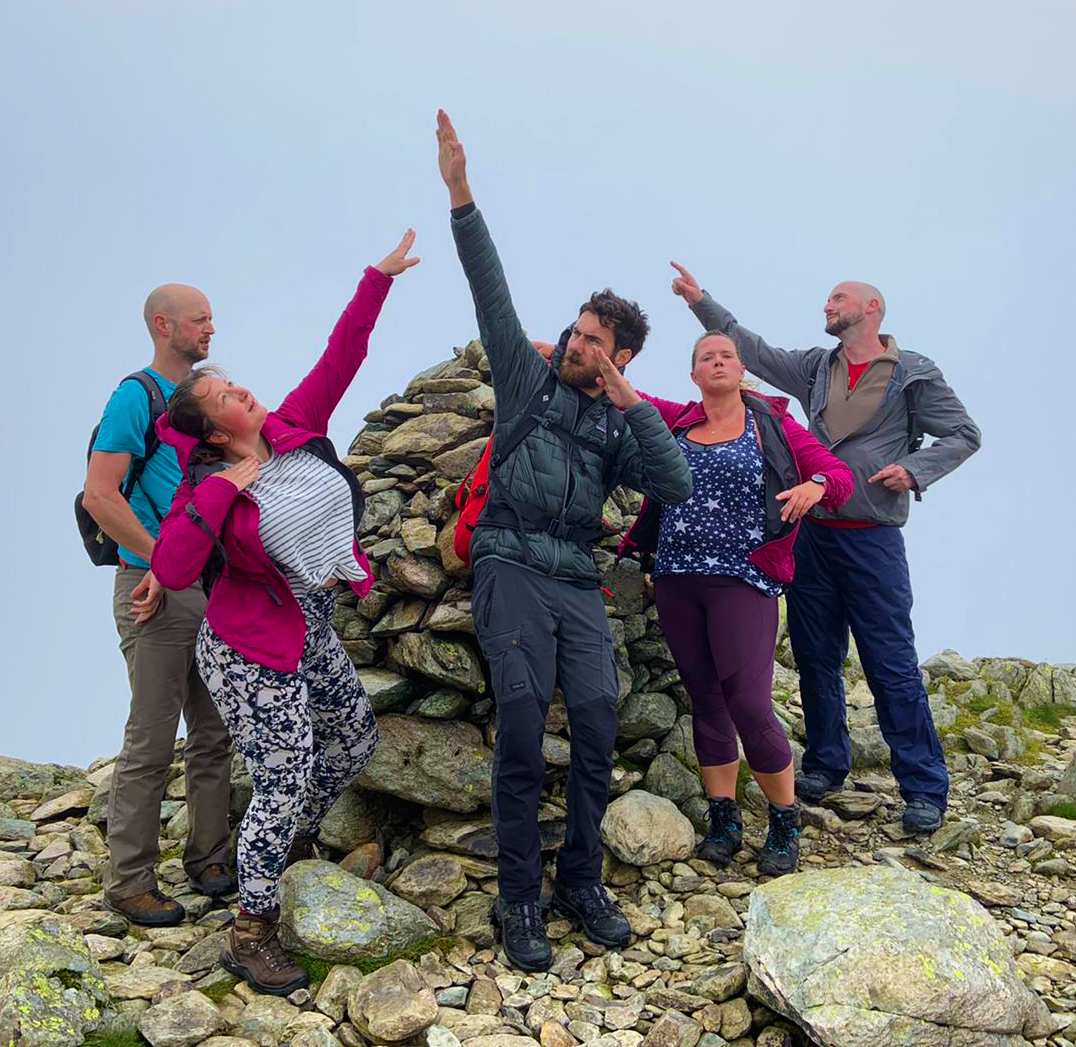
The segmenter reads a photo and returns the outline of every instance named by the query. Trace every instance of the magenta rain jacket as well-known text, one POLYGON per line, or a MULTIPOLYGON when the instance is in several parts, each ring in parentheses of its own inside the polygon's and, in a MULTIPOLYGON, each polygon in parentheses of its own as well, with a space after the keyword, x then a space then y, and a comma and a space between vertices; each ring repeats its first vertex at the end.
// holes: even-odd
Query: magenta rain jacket
MULTIPOLYGON (((850 497, 854 489, 854 474, 845 463, 831 453, 788 413, 789 399, 745 391, 742 395, 745 401, 755 412, 762 439, 764 461, 780 478, 782 470, 775 459, 778 449, 768 437, 766 424, 770 419, 792 459, 788 469, 794 469, 800 483, 817 473, 826 474, 827 484, 820 506, 832 513, 850 497)), ((779 514, 783 503, 767 505, 767 531, 772 537, 749 554, 748 560, 769 577, 783 585, 793 580, 795 565, 793 548, 800 524, 780 526, 779 514)), ((618 551, 619 557, 639 552, 650 553, 656 551, 658 505, 645 501, 636 521, 622 541, 618 551)), ((655 406, 666 423, 676 435, 707 420, 702 402, 678 403, 657 398, 640 392, 640 396, 655 406)), ((767 482, 766 495, 768 502, 781 488, 771 491, 774 484, 767 482)), ((782 479, 786 487, 793 486, 789 476, 782 479)))
MULTIPOLYGON (((152 554, 151 569, 163 587, 182 591, 198 580, 215 545, 213 534, 220 539, 228 566, 212 587, 206 617, 211 627, 230 646, 250 661, 284 672, 296 672, 305 641, 305 617, 285 577, 270 560, 259 537, 259 507, 253 498, 220 476, 210 475, 194 486, 188 477, 188 461, 199 440, 172 430, 167 413, 158 420, 160 440, 174 447, 184 476, 162 525, 152 554)), ((312 370, 275 411, 268 413, 261 432, 276 453, 285 454, 312 441, 325 444, 329 418, 366 357, 369 337, 393 280, 373 267, 367 267, 355 294, 329 336, 327 348, 312 370)), ((374 577, 369 563, 356 540, 354 550, 356 561, 368 576, 364 581, 348 583, 361 599, 370 591, 374 577)))

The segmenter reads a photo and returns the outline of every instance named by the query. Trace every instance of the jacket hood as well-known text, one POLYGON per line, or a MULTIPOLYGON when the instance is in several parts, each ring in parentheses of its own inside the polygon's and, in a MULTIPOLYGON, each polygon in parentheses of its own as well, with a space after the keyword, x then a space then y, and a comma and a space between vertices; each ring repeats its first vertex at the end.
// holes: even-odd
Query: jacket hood
POLYGON ((187 475, 190 458, 194 450, 202 441, 197 438, 177 431, 171 425, 169 416, 167 412, 158 418, 156 425, 157 434, 161 442, 175 449, 178 462, 183 475, 187 475))

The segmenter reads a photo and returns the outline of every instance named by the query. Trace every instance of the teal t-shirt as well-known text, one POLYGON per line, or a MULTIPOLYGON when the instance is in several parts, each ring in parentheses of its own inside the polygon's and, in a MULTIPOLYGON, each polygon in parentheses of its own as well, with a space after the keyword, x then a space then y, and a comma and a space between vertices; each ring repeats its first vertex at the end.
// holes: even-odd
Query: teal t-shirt
MULTIPOLYGON (((150 401, 146 391, 138 381, 122 381, 107 403, 93 447, 94 451, 131 454, 133 459, 144 455, 146 432, 150 418, 150 401)), ((159 523, 150 506, 151 500, 161 518, 166 515, 182 476, 174 448, 161 443, 147 463, 140 480, 131 493, 130 505, 137 518, 152 536, 158 536, 159 523)), ((154 378, 167 402, 177 385, 148 368, 148 373, 154 378)), ((121 546, 118 553, 122 561, 133 566, 148 568, 149 564, 129 550, 121 546)))

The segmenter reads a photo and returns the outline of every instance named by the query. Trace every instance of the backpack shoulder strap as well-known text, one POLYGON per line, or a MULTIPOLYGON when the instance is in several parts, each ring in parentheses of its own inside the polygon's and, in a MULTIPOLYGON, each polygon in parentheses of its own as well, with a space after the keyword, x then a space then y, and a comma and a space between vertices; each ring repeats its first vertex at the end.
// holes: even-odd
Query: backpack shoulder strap
POLYGON ((491 471, 497 469, 538 425, 551 404, 556 386, 556 374, 551 371, 529 402, 520 421, 508 437, 504 445, 490 456, 491 471))
POLYGON ((606 430, 606 444, 603 461, 603 494, 608 491, 615 477, 619 452, 626 423, 623 413, 609 401, 607 405, 606 430))
MULTIPOLYGON (((146 369, 142 369, 125 377, 122 381, 135 381, 142 386, 149 399, 150 417, 144 437, 144 454, 133 461, 129 477, 123 492, 124 497, 128 500, 136 484, 141 486, 141 478, 149 460, 157 451, 161 442, 157 433, 156 422, 166 412, 166 405, 163 394, 156 380, 146 369)), ((151 509, 159 524, 162 519, 161 514, 143 487, 143 492, 151 509)))
POLYGON ((910 454, 914 454, 921 449, 924 438, 924 434, 918 424, 918 413, 913 388, 914 382, 904 387, 904 394, 907 411, 907 434, 910 454))

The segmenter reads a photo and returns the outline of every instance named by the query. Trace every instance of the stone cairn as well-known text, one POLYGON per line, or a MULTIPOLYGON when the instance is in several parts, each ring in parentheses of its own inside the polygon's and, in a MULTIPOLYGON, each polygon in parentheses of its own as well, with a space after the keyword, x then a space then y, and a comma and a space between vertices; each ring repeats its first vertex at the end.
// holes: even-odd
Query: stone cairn
MULTIPOLYGON (((610 808, 603 824, 604 880, 623 905, 635 937, 621 952, 593 945, 565 920, 551 920, 555 964, 547 974, 525 976, 507 967, 487 917, 496 886, 496 847, 489 810, 494 708, 470 613, 469 571, 453 554, 454 490, 483 452, 495 407, 483 347, 473 341, 370 412, 346 459, 368 495, 360 535, 378 581, 366 601, 340 596, 334 623, 378 713, 382 740, 372 760, 325 819, 318 858, 287 870, 281 888, 282 938, 312 975, 312 986, 285 999, 258 995, 215 965, 232 909, 190 892, 180 859, 188 828, 180 741, 162 809, 160 883, 186 906, 189 918, 177 928, 139 929, 104 908, 99 874, 106 859, 105 810, 114 757, 81 769, 0 758, 0 1047, 130 1047, 356 1047, 401 1044, 424 1047, 785 1047, 815 1043, 831 1047, 1076 1045, 1076 667, 939 654, 923 665, 932 711, 947 748, 953 784, 947 823, 928 841, 903 836, 901 802, 855 649, 845 671, 854 768, 845 790, 804 811, 802 874, 764 882, 754 863, 765 832, 765 798, 744 776, 745 849, 725 871, 692 856, 707 812, 691 738, 690 706, 636 565, 613 558, 619 536, 639 509, 639 496, 618 490, 605 506, 607 536, 597 548, 618 670, 620 729, 610 808)), ((569 743, 566 711, 555 695, 543 742, 548 774, 539 820, 547 860, 563 840, 569 743)), ((799 753, 804 734, 798 681, 782 620, 773 698, 799 753)), ((233 764, 232 819, 238 823, 251 792, 239 758, 233 764)))

